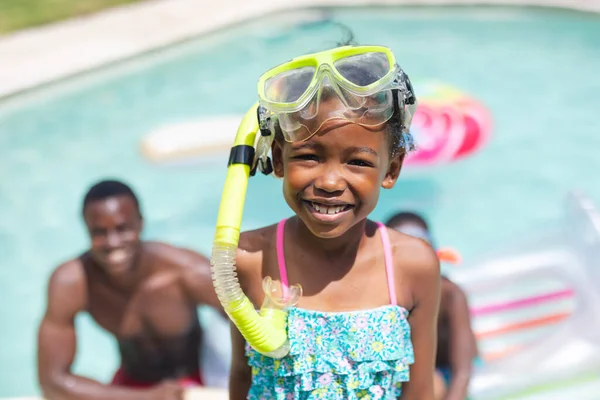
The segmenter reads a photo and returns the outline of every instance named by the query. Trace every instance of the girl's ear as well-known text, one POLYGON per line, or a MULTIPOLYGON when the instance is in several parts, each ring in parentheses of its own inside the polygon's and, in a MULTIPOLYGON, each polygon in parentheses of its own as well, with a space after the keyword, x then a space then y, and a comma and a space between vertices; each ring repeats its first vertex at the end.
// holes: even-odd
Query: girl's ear
POLYGON ((283 149, 281 145, 277 140, 273 140, 271 150, 272 150, 273 172, 275 176, 279 178, 283 178, 284 173, 283 160, 283 149))
POLYGON ((382 183, 382 187, 385 189, 389 189, 393 188, 400 174, 406 153, 402 151, 402 153, 399 152, 393 156, 389 164, 386 174, 382 183))

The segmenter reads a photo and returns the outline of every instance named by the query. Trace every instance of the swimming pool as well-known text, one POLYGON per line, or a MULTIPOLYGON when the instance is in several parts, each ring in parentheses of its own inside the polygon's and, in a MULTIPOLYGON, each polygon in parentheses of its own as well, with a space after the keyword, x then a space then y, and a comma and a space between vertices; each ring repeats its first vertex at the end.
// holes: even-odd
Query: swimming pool
MULTIPOLYGON (((581 188, 595 200, 600 202, 600 186, 594 181, 599 170, 600 122, 597 117, 600 61, 600 17, 575 12, 521 8, 402 8, 335 9, 271 17, 181 45, 126 65, 114 68, 0 105, 0 280, 2 329, 0 335, 0 397, 37 393, 35 370, 35 334, 43 310, 46 279, 55 265, 85 248, 87 241, 79 216, 81 196, 92 180, 111 175, 131 181, 139 193, 146 216, 146 237, 161 239, 209 252, 224 173, 225 160, 213 167, 161 167, 147 163, 138 152, 140 139, 158 126, 211 115, 243 113, 255 98, 255 80, 263 70, 296 54, 330 47, 342 37, 340 29, 326 21, 331 19, 351 26, 359 43, 381 43, 393 47, 403 67, 414 78, 435 78, 471 93, 490 107, 496 120, 493 140, 478 156, 423 174, 410 174, 392 191, 385 193, 373 216, 379 220, 403 205, 425 211, 432 219, 438 243, 459 248, 467 260, 503 241, 549 225, 560 216, 563 194, 571 188, 581 188), (298 24, 304 15, 318 22, 298 24)), ((116 366, 116 345, 85 316, 77 321, 80 331, 76 371, 103 380, 108 380, 116 366)), ((261 176, 251 180, 244 222, 246 228, 271 223, 289 214, 279 194, 279 181, 261 176)))

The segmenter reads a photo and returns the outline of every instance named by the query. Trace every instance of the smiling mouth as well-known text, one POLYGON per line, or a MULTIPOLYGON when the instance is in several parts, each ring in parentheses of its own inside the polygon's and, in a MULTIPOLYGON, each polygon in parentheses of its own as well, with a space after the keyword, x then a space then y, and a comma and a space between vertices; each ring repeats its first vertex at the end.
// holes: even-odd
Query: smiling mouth
POLYGON ((130 251, 123 249, 117 249, 119 250, 114 250, 106 254, 105 258, 107 262, 113 265, 117 265, 122 264, 128 261, 129 261, 131 255, 130 251))
POLYGON ((328 205, 323 204, 309 201, 306 201, 307 205, 315 212, 319 214, 328 215, 333 215, 341 213, 349 210, 354 207, 348 204, 344 204, 328 205))

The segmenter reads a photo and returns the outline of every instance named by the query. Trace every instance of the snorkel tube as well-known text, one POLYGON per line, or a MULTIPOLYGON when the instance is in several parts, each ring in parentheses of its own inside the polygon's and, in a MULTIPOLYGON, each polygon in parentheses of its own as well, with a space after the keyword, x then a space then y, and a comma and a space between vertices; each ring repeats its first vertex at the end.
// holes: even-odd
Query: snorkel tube
POLYGON ((263 280, 265 299, 259 313, 255 311, 254 306, 241 289, 236 272, 235 263, 245 198, 255 151, 254 146, 256 135, 260 128, 257 114, 258 104, 256 102, 244 116, 239 126, 230 155, 227 174, 218 214, 216 230, 213 245, 211 262, 213 283, 218 297, 226 313, 249 344, 259 353, 274 358, 282 358, 290 351, 287 336, 287 309, 298 301, 301 294, 301 287, 291 287, 285 299, 274 296, 276 289, 275 283, 268 276, 263 280))

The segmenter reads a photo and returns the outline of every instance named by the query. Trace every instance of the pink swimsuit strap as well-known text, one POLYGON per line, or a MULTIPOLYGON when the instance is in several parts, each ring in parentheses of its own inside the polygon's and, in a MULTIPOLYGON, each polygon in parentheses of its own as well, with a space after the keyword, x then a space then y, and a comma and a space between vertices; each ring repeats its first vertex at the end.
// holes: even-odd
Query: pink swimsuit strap
MULTIPOLYGON (((388 233, 387 228, 384 224, 377 222, 378 230, 381 236, 384 253, 384 257, 390 301, 391 305, 397 305, 397 297, 395 287, 395 285, 392 250, 388 233)), ((281 283, 284 297, 288 296, 289 283, 288 279, 284 253, 284 232, 287 219, 283 219, 277 224, 276 241, 276 250, 281 283)))

